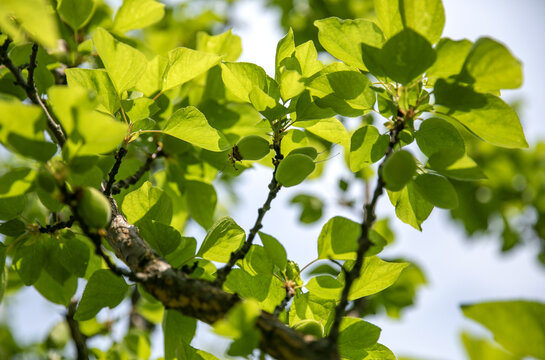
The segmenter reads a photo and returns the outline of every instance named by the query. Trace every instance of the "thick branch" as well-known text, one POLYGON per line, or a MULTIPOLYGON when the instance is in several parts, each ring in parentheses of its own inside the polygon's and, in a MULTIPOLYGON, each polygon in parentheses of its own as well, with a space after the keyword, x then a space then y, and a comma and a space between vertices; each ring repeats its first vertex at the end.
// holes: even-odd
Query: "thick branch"
MULTIPOLYGON (((122 189, 127 188, 132 185, 136 184, 144 174, 150 170, 153 163, 157 158, 164 155, 163 150, 161 145, 159 145, 153 154, 149 155, 146 160, 146 161, 134 174, 127 178, 119 181, 112 185, 111 186, 111 194, 115 195, 120 193, 122 189)), ((110 175, 110 180, 114 181, 113 179, 110 175)), ((110 194, 105 192, 106 196, 110 194)))
POLYGON ((214 282, 217 286, 221 287, 225 281, 228 275, 238 260, 240 260, 244 258, 250 249, 254 239, 258 232, 262 227, 262 220, 269 209, 272 202, 281 188, 281 184, 276 181, 276 174, 279 164, 283 157, 280 150, 280 143, 278 143, 274 146, 275 152, 275 156, 273 159, 274 169, 271 181, 268 186, 269 192, 266 200, 263 206, 258 209, 258 215, 253 227, 251 229, 246 240, 241 248, 231 253, 230 259, 226 265, 217 271, 217 277, 214 282))
POLYGON ((86 342, 86 337, 80 332, 79 324, 73 317, 75 313, 77 304, 77 299, 73 298, 70 303, 67 309, 68 311, 66 315, 65 314, 65 319, 68 325, 70 330, 71 336, 75 344, 77 353, 77 360, 88 360, 88 350, 86 342))
POLYGON ((358 240, 358 248, 356 254, 356 259, 354 265, 350 271, 345 272, 345 284, 342 292, 340 301, 335 308, 335 317, 328 337, 332 347, 337 347, 337 342, 339 334, 339 327, 346 308, 348 304, 348 298, 353 282, 359 277, 364 261, 365 254, 373 244, 369 238, 369 232, 373 225, 376 219, 375 209, 379 198, 383 194, 385 183, 381 173, 382 168, 385 162, 393 151, 399 140, 398 138, 399 134, 404 127, 404 122, 402 117, 398 117, 395 122, 395 126, 390 133, 390 140, 389 145, 385 153, 385 157, 379 167, 377 182, 372 198, 364 205, 364 215, 361 227, 361 234, 358 240))
MULTIPOLYGON (((114 217, 108 231, 106 239, 121 260, 123 260, 135 275, 136 280, 151 294, 161 301, 166 308, 178 310, 186 315, 194 317, 206 323, 211 324, 224 317, 231 307, 241 300, 236 295, 228 293, 208 281, 190 278, 187 274, 172 268, 167 262, 159 257, 140 235, 135 227, 129 224, 125 218, 121 215, 114 200, 110 199, 114 213, 114 217)), ((323 359, 328 350, 326 342, 307 338, 287 326, 270 313, 262 312, 255 325, 261 332, 260 348, 268 354, 278 359, 323 359)))
POLYGON ((64 146, 66 139, 64 132, 59 122, 54 117, 52 113, 45 103, 40 97, 34 83, 34 71, 37 65, 36 60, 38 48, 37 44, 33 44, 28 71, 28 77, 26 81, 22 75, 21 69, 14 65, 8 55, 8 48, 11 41, 8 37, 0 48, 0 63, 4 65, 14 76, 18 85, 24 89, 29 99, 35 104, 40 106, 46 115, 48 130, 53 139, 54 139, 60 147, 64 146))

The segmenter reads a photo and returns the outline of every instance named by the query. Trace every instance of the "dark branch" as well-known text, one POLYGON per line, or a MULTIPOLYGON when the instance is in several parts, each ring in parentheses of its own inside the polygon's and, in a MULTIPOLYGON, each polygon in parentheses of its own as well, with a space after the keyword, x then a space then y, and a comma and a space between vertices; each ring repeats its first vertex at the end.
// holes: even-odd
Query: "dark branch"
POLYGON ((358 248, 356 254, 356 259, 354 264, 350 271, 345 271, 345 284, 342 291, 341 298, 335 309, 335 317, 328 338, 331 346, 336 348, 339 334, 339 327, 348 303, 348 298, 353 282, 359 277, 364 261, 365 254, 373 244, 369 238, 369 232, 373 225, 376 219, 375 211, 378 200, 383 193, 385 184, 381 174, 382 167, 394 149, 399 140, 398 137, 405 125, 403 117, 398 116, 395 122, 395 126, 390 132, 390 141, 383 160, 379 166, 378 173, 377 183, 371 199, 366 202, 364 206, 364 214, 361 226, 361 234, 358 240, 358 248))
POLYGON ((68 325, 70 330, 71 336, 75 344, 77 353, 77 360, 84 360, 88 359, 88 350, 86 342, 87 337, 80 332, 79 324, 73 317, 75 313, 77 304, 77 301, 74 297, 70 302, 70 303, 67 309, 68 311, 66 315, 65 314, 65 319, 68 325))
POLYGON ((280 149, 280 141, 278 143, 274 145, 275 155, 273 159, 274 170, 273 172, 271 181, 268 186, 269 192, 266 200, 263 206, 258 209, 258 216, 253 226, 249 232, 248 236, 242 247, 232 253, 227 264, 217 271, 217 277, 213 283, 219 287, 221 287, 225 281, 228 275, 238 260, 240 260, 244 258, 250 249, 254 239, 258 232, 262 227, 262 220, 269 209, 272 202, 281 188, 281 184, 277 183, 275 176, 280 162, 283 158, 280 149))
POLYGON ((52 225, 48 225, 39 228, 39 232, 42 233, 53 233, 58 230, 60 230, 66 228, 70 228, 73 224, 75 220, 74 216, 70 216, 70 218, 66 221, 56 223, 52 225))
MULTIPOLYGON (((127 178, 119 181, 111 186, 111 194, 113 195, 120 194, 121 190, 137 183, 144 174, 150 170, 153 163, 158 157, 165 156, 161 145, 156 148, 153 154, 149 155, 145 162, 134 174, 127 178)), ((111 176, 109 180, 112 180, 111 176)))
POLYGON ((108 175, 108 180, 105 187, 104 193, 107 197, 111 194, 112 186, 113 186, 115 181, 115 177, 117 174, 119 170, 122 160, 127 153, 128 152, 126 148, 124 147, 120 147, 118 151, 115 154, 115 162, 110 171, 108 175))
POLYGON ((28 77, 26 81, 22 75, 21 69, 14 65, 8 55, 8 50, 10 42, 12 41, 7 37, 0 49, 0 64, 2 64, 9 70, 15 78, 17 84, 24 89, 29 99, 35 104, 40 106, 46 115, 48 130, 53 139, 54 139, 60 147, 64 146, 66 139, 64 132, 59 122, 54 117, 52 113, 45 103, 40 97, 36 88, 34 81, 34 71, 37 65, 36 60, 38 48, 37 44, 33 45, 28 68, 28 77))

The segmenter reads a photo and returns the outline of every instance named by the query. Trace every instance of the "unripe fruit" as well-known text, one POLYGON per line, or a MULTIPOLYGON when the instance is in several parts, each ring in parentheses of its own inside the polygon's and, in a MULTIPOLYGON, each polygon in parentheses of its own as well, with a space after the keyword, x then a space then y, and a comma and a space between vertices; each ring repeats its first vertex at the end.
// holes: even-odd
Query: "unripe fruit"
POLYGON ((300 183, 315 170, 315 164, 312 158, 307 155, 294 153, 296 154, 290 154, 279 163, 275 178, 280 184, 286 187, 290 187, 300 183))
POLYGON ((401 191, 412 178, 416 171, 416 163, 412 154, 404 150, 400 150, 395 152, 386 160, 382 169, 382 176, 385 182, 385 187, 391 191, 401 191))
POLYGON ((111 210, 109 201, 100 191, 94 188, 90 187, 83 189, 81 198, 79 199, 77 207, 77 212, 83 222, 88 226, 92 228, 98 228, 96 229, 104 228, 109 225, 111 218, 111 210))
POLYGON ((315 160, 318 154, 318 151, 313 147, 308 146, 310 147, 305 147, 297 148, 291 151, 288 155, 299 153, 300 154, 304 154, 310 157, 314 160, 315 160))
POLYGON ((315 320, 310 319, 306 319, 296 323, 293 327, 293 329, 302 333, 305 334, 314 336, 318 338, 322 338, 324 334, 324 329, 323 325, 319 322, 315 320))
POLYGON ((268 141, 260 136, 254 135, 244 136, 235 146, 235 149, 233 150, 234 154, 236 149, 237 154, 240 158, 234 157, 238 160, 258 160, 264 157, 268 154, 270 150, 270 146, 268 141))

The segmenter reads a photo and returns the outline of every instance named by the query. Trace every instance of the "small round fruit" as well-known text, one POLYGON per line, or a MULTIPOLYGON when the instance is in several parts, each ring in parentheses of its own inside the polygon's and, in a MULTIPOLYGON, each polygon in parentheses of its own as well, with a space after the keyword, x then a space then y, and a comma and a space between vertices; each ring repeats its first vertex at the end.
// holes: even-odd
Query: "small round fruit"
POLYGON ((314 160, 315 160, 318 154, 318 151, 313 147, 307 146, 309 147, 305 147, 297 148, 291 151, 288 155, 299 153, 300 154, 304 154, 310 157, 314 160))
POLYGON ((306 319, 300 321, 293 326, 293 329, 302 333, 305 334, 314 336, 318 338, 322 338, 324 334, 324 329, 323 325, 319 322, 315 320, 310 319, 306 319))
POLYGON ((315 164, 312 158, 307 155, 295 153, 296 154, 290 154, 283 159, 278 166, 275 177, 278 182, 285 187, 289 187, 294 186, 300 183, 315 170, 315 164))
POLYGON ((386 160, 382 169, 382 176, 385 182, 385 187, 391 191, 401 191, 412 178, 416 171, 416 163, 412 154, 404 150, 400 150, 395 152, 386 160))
POLYGON ((111 210, 109 201, 100 191, 94 188, 89 187, 84 189, 83 190, 82 194, 77 206, 77 212, 78 214, 86 225, 92 228, 104 228, 109 225, 111 218, 111 210))
POLYGON ((269 142, 265 139, 259 136, 255 135, 251 135, 244 137, 235 145, 241 160, 258 160, 266 156, 270 151, 270 147, 269 142))

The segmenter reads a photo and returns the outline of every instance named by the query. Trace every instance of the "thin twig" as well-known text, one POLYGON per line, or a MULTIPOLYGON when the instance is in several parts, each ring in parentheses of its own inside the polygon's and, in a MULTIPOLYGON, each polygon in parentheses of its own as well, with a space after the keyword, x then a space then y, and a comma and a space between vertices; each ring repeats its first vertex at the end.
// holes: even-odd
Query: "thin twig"
POLYGON ((128 152, 126 148, 124 147, 120 147, 118 151, 115 154, 115 162, 110 171, 108 175, 108 180, 105 187, 104 193, 107 197, 111 194, 112 186, 113 186, 115 181, 115 177, 117 174, 119 170, 122 160, 127 153, 128 152))
POLYGON ((34 83, 34 70, 36 67, 37 44, 33 44, 29 67, 29 75, 26 81, 22 75, 21 69, 14 65, 8 55, 8 50, 11 40, 7 37, 0 49, 0 64, 3 64, 14 76, 18 85, 24 89, 29 99, 35 104, 40 106, 46 115, 48 130, 53 139, 54 139, 61 148, 66 143, 66 137, 60 123, 55 118, 53 114, 48 107, 40 97, 34 83))
POLYGON ((80 332, 79 324, 73 317, 76 311, 77 299, 73 298, 67 308, 67 312, 65 318, 70 330, 71 336, 75 344, 77 353, 77 360, 84 360, 88 359, 88 350, 86 342, 87 339, 85 335, 80 332))
POLYGON ((296 294, 295 289, 296 284, 295 283, 291 281, 287 281, 284 285, 285 292, 286 292, 285 296, 279 305, 276 306, 273 313, 274 316, 278 317, 280 314, 286 307, 288 303, 295 295, 296 294))
POLYGON ((385 153, 385 157, 379 166, 377 182, 372 198, 365 203, 363 220, 361 226, 361 234, 358 240, 358 248, 356 254, 356 260, 351 270, 345 273, 345 284, 343 288, 340 301, 335 309, 335 317, 328 338, 331 346, 336 347, 339 334, 339 327, 348 303, 348 298, 352 284, 359 277, 364 261, 365 254, 373 244, 369 238, 369 232, 376 219, 375 209, 378 201, 384 190, 385 182, 381 174, 381 170, 385 162, 393 151, 399 140, 399 133, 403 130, 405 123, 403 118, 398 116, 395 122, 395 126, 390 133, 390 140, 389 145, 385 153))
POLYGON ((281 184, 278 183, 275 176, 280 162, 283 158, 280 148, 280 141, 274 144, 275 156, 273 162, 274 168, 271 181, 268 186, 269 192, 266 200, 262 207, 258 209, 258 215, 254 225, 249 232, 248 236, 241 248, 231 253, 228 263, 217 271, 217 277, 213 283, 219 287, 221 287, 225 281, 228 275, 238 260, 240 260, 244 258, 250 249, 254 239, 258 232, 262 227, 262 221, 265 215, 270 208, 271 203, 281 188, 281 184))
POLYGON ((164 153, 161 145, 159 145, 153 154, 149 155, 145 162, 134 174, 127 178, 117 182, 111 186, 111 194, 113 195, 120 194, 121 190, 137 183, 144 174, 150 170, 153 162, 155 160, 159 157, 164 156, 164 153))
POLYGON ((70 218, 66 221, 59 222, 52 225, 48 225, 41 227, 38 229, 40 233, 53 233, 58 230, 60 230, 66 228, 70 228, 73 224, 75 220, 74 216, 70 216, 70 218))

